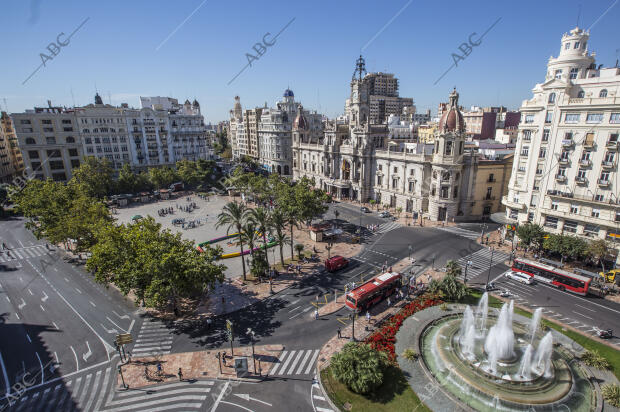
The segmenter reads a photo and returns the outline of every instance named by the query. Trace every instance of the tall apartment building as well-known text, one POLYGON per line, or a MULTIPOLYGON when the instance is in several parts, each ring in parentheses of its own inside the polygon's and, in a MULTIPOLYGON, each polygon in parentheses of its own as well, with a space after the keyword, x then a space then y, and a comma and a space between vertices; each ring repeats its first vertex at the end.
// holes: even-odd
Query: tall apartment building
POLYGON ((545 81, 533 88, 534 96, 522 103, 517 146, 508 195, 503 199, 508 219, 518 222, 533 222, 544 225, 546 230, 555 233, 571 234, 585 237, 606 239, 620 250, 620 188, 618 174, 618 160, 620 125, 620 67, 603 68, 596 65, 594 54, 588 52, 589 33, 578 28, 562 36, 559 55, 548 60, 545 81))
MULTIPOLYGON (((380 72, 374 73, 366 73, 364 65, 363 71, 364 77, 368 83, 369 103, 369 121, 374 124, 385 123, 391 114, 401 116, 404 112, 409 116, 414 116, 415 112, 415 107, 412 98, 402 97, 399 96, 399 84, 398 80, 393 74, 380 72)), ((352 108, 352 99, 347 99, 345 103, 345 114, 350 117, 352 108)), ((363 62, 362 56, 357 60, 363 62)))
POLYGON ((0 112, 0 183, 10 183, 15 177, 23 172, 24 166, 22 155, 18 145, 17 138, 13 122, 10 116, 5 112, 0 112))
POLYGON ((182 106, 173 98, 141 98, 142 105, 151 104, 140 109, 129 108, 126 103, 118 107, 104 104, 97 93, 94 104, 73 108, 52 107, 48 101, 48 108, 36 108, 11 115, 16 123, 18 142, 23 154, 25 167, 31 169, 37 177, 63 181, 72 178, 71 170, 79 166, 82 156, 91 156, 108 159, 114 168, 118 169, 127 163, 137 169, 149 167, 171 166, 181 159, 195 160, 212 158, 212 152, 208 144, 203 118, 197 101, 192 104, 187 100, 182 106))
POLYGON ((245 111, 244 116, 244 124, 247 142, 248 144, 248 155, 255 159, 259 159, 260 155, 259 137, 258 132, 262 114, 264 108, 253 108, 245 111))

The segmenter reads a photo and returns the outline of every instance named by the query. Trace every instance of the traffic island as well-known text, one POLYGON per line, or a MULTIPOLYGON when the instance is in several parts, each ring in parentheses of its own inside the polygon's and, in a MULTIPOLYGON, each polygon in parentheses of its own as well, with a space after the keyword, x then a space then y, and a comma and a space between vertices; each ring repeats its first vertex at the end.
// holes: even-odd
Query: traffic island
POLYGON ((197 380, 212 379, 225 379, 255 381, 264 379, 271 368, 278 360, 283 350, 283 345, 255 345, 254 350, 256 365, 256 374, 254 370, 254 364, 252 356, 252 346, 234 347, 234 357, 229 351, 218 351, 214 350, 161 355, 138 358, 132 358, 131 362, 120 366, 123 376, 117 375, 117 382, 119 389, 125 383, 130 389, 172 382, 180 380, 178 373, 180 367, 182 374, 182 380, 190 382, 197 380), (238 374, 235 368, 235 359, 246 358, 247 362, 247 373, 238 374), (159 372, 157 364, 162 366, 159 372), (226 358, 222 358, 225 352, 226 358))

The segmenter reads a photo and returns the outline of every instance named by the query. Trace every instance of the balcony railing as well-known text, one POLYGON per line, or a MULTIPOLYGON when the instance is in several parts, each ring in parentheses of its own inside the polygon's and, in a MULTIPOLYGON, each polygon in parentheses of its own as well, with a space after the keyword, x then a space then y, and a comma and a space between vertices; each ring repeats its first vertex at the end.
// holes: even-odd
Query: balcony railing
POLYGON ((606 148, 611 149, 617 149, 618 147, 619 141, 617 140, 609 140, 606 144, 606 148))
POLYGON ((587 178, 578 176, 576 177, 575 178, 575 182, 580 185, 587 184, 587 178))
POLYGON ((573 147, 575 143, 574 140, 570 139, 565 139, 563 140, 562 141, 562 145, 564 148, 568 148, 573 147))
POLYGON ((589 159, 582 159, 579 161, 579 165, 582 167, 591 167, 592 165, 592 161, 589 159))
POLYGON ((561 182, 566 182, 567 178, 565 175, 556 175, 555 177, 556 181, 561 182))
POLYGON ((602 161, 601 165, 603 169, 611 169, 615 168, 615 161, 602 161))
POLYGON ((606 187, 610 185, 610 181, 607 179, 598 179, 597 184, 602 187, 606 187))
POLYGON ((558 162, 561 165, 568 165, 570 162, 570 158, 566 157, 559 157, 558 162))

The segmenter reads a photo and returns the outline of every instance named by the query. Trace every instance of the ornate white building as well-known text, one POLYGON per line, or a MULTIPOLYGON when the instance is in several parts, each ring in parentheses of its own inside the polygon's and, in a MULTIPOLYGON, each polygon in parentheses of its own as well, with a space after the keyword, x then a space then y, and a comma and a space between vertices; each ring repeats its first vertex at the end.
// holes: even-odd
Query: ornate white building
POLYGON ((620 124, 620 71, 619 67, 603 68, 595 64, 595 54, 588 52, 589 33, 578 28, 562 36, 559 55, 548 60, 545 81, 533 87, 533 98, 522 103, 517 145, 508 195, 503 199, 508 219, 519 222, 531 221, 542 225, 551 232, 606 239, 620 248, 620 188, 618 176, 618 159, 620 124))
MULTIPOLYGON (((370 119, 370 78, 364 75, 364 60, 359 58, 351 83, 351 93, 347 103, 349 113, 345 122, 341 119, 326 122, 324 133, 313 133, 308 129, 304 113, 299 113, 293 128, 293 178, 297 179, 306 176, 314 180, 316 186, 325 190, 338 199, 345 198, 365 202, 373 199, 382 204, 401 208, 407 212, 416 212, 432 220, 473 219, 495 212, 492 200, 495 196, 487 195, 487 199, 476 199, 477 188, 488 182, 496 182, 492 172, 489 177, 478 172, 484 160, 476 153, 464 151, 465 125, 458 104, 458 94, 455 89, 450 95, 450 101, 442 115, 435 136, 435 143, 430 145, 407 142, 389 137, 390 132, 387 123, 375 124, 370 119)), ((484 169, 493 171, 498 167, 503 167, 505 161, 500 160, 484 169)), ((503 194, 499 188, 499 198, 503 194)))

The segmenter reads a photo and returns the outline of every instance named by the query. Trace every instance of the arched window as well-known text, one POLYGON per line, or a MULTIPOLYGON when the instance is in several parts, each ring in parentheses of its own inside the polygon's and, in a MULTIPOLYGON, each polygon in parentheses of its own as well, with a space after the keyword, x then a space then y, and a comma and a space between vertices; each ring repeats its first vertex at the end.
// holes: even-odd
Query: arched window
POLYGON ((582 90, 578 92, 577 98, 584 98, 585 94, 586 93, 582 90))
POLYGON ((554 93, 550 93, 548 97, 548 103, 550 103, 551 104, 555 102, 556 94, 554 93))
POLYGON ((278 165, 277 168, 277 172, 280 176, 282 174, 281 165, 278 165))
POLYGON ((286 165, 284 167, 284 173, 285 175, 289 175, 289 167, 290 166, 286 165))
POLYGON ((71 136, 68 136, 66 139, 66 143, 75 143, 75 139, 71 136))
POLYGON ((604 89, 600 91, 599 96, 600 97, 602 98, 607 97, 607 89, 604 89))

